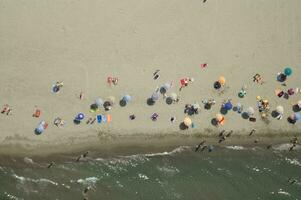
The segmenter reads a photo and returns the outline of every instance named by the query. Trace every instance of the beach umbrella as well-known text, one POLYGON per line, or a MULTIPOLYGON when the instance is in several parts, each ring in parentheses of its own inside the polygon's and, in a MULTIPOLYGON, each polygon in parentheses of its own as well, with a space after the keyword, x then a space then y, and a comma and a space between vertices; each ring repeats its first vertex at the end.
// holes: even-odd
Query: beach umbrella
POLYGON ((290 67, 286 67, 284 70, 284 74, 287 76, 290 76, 292 73, 292 69, 290 67))
POLYGON ((301 107, 301 100, 299 100, 297 104, 300 109, 301 107))
POLYGON ((255 115, 254 114, 255 112, 253 107, 249 107, 246 111, 246 112, 248 115, 249 116, 255 115))
POLYGON ((219 122, 223 120, 224 118, 222 114, 217 114, 216 116, 216 120, 219 122))
POLYGON ((171 93, 170 96, 170 97, 174 102, 178 97, 176 93, 175 93, 171 93))
POLYGON ((227 110, 231 110, 233 106, 231 102, 229 100, 228 102, 224 104, 223 108, 227 110))
POLYGON ((191 119, 189 117, 185 117, 183 122, 186 126, 190 126, 192 123, 191 119))
POLYGON ((104 101, 100 98, 96 98, 95 103, 98 107, 101 107, 104 103, 104 101))
POLYGON ((301 118, 301 114, 299 113, 294 113, 294 119, 295 121, 299 121, 301 118))
POLYGON ((84 114, 82 113, 78 113, 78 116, 77 114, 76 119, 80 121, 84 119, 84 114))
POLYGON ((225 77, 224 76, 220 76, 218 82, 222 85, 224 85, 226 81, 225 77))
POLYGON ((127 95, 123 96, 122 100, 128 103, 129 102, 133 99, 132 98, 130 95, 127 95))
POLYGON ((196 103, 191 106, 195 109, 200 109, 200 105, 197 103, 196 103))
POLYGON ((157 101, 159 98, 159 93, 158 92, 154 92, 151 97, 151 98, 153 101, 157 101))
POLYGON ((283 114, 284 110, 283 106, 278 106, 277 105, 276 110, 279 114, 283 114))
POLYGON ((115 97, 111 96, 110 95, 107 99, 107 101, 112 105, 110 106, 114 105, 115 101, 115 97))
POLYGON ((242 98, 247 94, 245 90, 240 90, 238 94, 239 97, 242 98))

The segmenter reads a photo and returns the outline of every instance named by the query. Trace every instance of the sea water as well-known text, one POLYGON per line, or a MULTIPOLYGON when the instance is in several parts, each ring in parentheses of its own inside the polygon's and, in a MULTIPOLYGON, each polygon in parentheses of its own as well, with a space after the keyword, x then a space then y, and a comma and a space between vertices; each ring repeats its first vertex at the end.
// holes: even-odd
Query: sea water
POLYGON ((121 200, 160 200, 192 199, 205 200, 243 200, 268 200, 294 200, 301 199, 301 150, 287 151, 287 144, 269 149, 258 147, 228 146, 224 148, 214 148, 213 152, 203 151, 194 152, 194 147, 186 146, 181 146, 166 152, 128 155, 101 156, 94 152, 92 157, 76 162, 76 156, 66 156, 57 161, 53 167, 47 169, 47 161, 37 161, 31 158, 17 159, 12 158, 9 164, 1 163, 0 172, 0 199, 29 200, 41 199, 46 200, 92 199, 121 200), (82 194, 86 187, 92 188, 86 194, 82 194), (295 179, 296 183, 290 183, 295 179))

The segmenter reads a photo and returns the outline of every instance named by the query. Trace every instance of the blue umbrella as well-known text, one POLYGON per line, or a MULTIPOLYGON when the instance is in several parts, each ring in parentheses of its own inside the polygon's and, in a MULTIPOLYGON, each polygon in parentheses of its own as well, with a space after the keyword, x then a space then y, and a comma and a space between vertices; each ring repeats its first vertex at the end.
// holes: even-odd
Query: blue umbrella
POLYGON ((84 119, 84 114, 82 113, 78 113, 78 116, 77 114, 76 119, 80 121, 84 119))
POLYGON ((299 113, 294 113, 294 117, 295 121, 299 121, 301 118, 301 114, 299 113))
POLYGON ((231 102, 229 100, 224 106, 225 109, 227 110, 231 110, 233 106, 231 102))
POLYGON ((292 69, 290 67, 286 67, 284 70, 284 74, 288 76, 290 76, 292 73, 292 69))
POLYGON ((127 95, 123 96, 122 100, 128 103, 129 102, 133 99, 132 98, 130 95, 127 95))

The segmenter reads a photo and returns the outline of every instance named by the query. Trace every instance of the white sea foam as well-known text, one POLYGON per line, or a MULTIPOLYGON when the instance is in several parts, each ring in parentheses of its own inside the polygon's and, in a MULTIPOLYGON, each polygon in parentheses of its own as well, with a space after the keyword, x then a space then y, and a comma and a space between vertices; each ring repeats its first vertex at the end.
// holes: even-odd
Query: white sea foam
POLYGON ((226 146, 227 149, 238 150, 243 150, 246 149, 242 146, 226 146))
POLYGON ((280 194, 288 196, 291 196, 291 194, 287 192, 280 188, 277 193, 280 194))
POLYGON ((285 158, 285 159, 288 163, 293 165, 300 166, 301 168, 301 163, 296 159, 285 158))
POLYGON ((25 200, 22 198, 20 198, 6 192, 4 192, 5 195, 8 199, 13 200, 25 200))
POLYGON ((139 173, 138 176, 139 178, 145 180, 149 180, 149 176, 148 178, 146 175, 139 173))
POLYGON ((157 169, 162 172, 169 175, 172 175, 180 172, 181 171, 176 168, 177 167, 169 166, 161 166, 163 167, 157 166, 157 169))
MULTIPOLYGON (((276 145, 272 148, 275 150, 281 151, 285 151, 289 150, 290 147, 292 147, 292 144, 288 143, 285 143, 283 144, 276 145)), ((301 149, 301 146, 300 145, 296 145, 294 148, 294 150, 298 150, 301 149)))
POLYGON ((33 160, 32 159, 28 157, 24 157, 24 159, 23 159, 26 164, 34 164, 33 160))
POLYGON ((48 183, 56 186, 59 184, 51 180, 43 178, 39 179, 36 179, 26 178, 22 176, 19 176, 15 174, 11 175, 22 183, 29 182, 40 183, 44 183, 48 184, 48 183))
MULTIPOLYGON (((100 180, 96 177, 88 177, 84 179, 78 179, 76 182, 84 185, 92 185, 96 183, 96 182, 100 180)), ((71 182, 75 182, 74 181, 71 180, 71 182)))
POLYGON ((171 155, 183 152, 191 148, 192 147, 186 146, 182 146, 178 147, 169 152, 154 153, 146 154, 144 155, 148 157, 160 156, 171 155))

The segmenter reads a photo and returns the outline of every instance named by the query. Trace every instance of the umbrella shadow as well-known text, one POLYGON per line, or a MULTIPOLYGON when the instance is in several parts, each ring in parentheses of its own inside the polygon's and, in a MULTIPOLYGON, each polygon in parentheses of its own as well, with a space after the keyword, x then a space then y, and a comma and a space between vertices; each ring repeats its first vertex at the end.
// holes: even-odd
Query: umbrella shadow
POLYGON ((241 115, 243 119, 247 119, 245 120, 249 119, 249 117, 248 113, 244 112, 241 114, 241 115))
POLYGON ((215 90, 216 88, 216 90, 221 88, 221 84, 217 81, 215 82, 214 82, 213 87, 215 90))
POLYGON ((291 124, 295 124, 296 122, 296 121, 292 119, 289 117, 288 116, 287 121, 291 124))
POLYGON ((74 124, 76 124, 76 125, 80 124, 80 120, 76 119, 73 120, 74 124))
POLYGON ((299 107, 296 103, 295 105, 293 105, 292 109, 294 112, 298 112, 301 111, 301 107, 300 109, 299 107))
POLYGON ((166 94, 167 90, 166 92, 166 89, 163 87, 160 88, 160 93, 162 94, 166 94))
POLYGON ((211 120, 211 124, 214 126, 218 126, 218 120, 217 122, 216 118, 212 118, 211 120))
POLYGON ((181 122, 179 125, 179 129, 182 130, 187 130, 188 128, 189 127, 185 125, 184 122, 181 122))
POLYGON ((155 101, 152 100, 152 98, 148 98, 147 101, 147 105, 151 106, 155 104, 155 101))
POLYGON ((234 106, 232 110, 235 112, 239 111, 238 110, 238 107, 236 106, 234 106))
POLYGON ((166 104, 170 105, 174 102, 173 101, 171 97, 167 97, 166 100, 166 104))
POLYGON ((275 118, 280 114, 275 110, 274 109, 271 113, 271 115, 274 119, 275 118))
POLYGON ((119 101, 119 104, 121 107, 125 107, 127 105, 126 101, 122 99, 122 100, 119 101))
POLYGON ((204 105, 204 109, 209 110, 211 109, 211 104, 208 104, 208 103, 204 105))
POLYGON ((221 114, 226 115, 228 112, 228 110, 222 107, 221 106, 220 112, 221 114))

